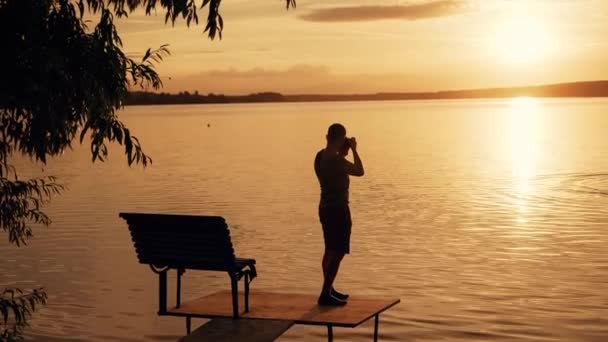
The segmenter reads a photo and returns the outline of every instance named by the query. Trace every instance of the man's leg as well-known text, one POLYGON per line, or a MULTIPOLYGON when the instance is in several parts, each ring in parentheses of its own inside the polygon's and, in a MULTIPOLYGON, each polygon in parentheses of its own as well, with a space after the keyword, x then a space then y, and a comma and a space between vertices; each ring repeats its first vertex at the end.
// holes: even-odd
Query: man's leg
POLYGON ((317 302, 321 305, 329 305, 334 306, 339 305, 344 305, 348 302, 332 295, 332 286, 334 279, 335 279, 339 269, 340 263, 344 255, 343 253, 329 250, 326 249, 324 256, 324 264, 325 268, 323 285, 322 291, 317 302))
POLYGON ((325 250, 323 256, 322 261, 323 279, 327 278, 326 277, 327 271, 327 267, 328 257, 327 250, 325 250))
MULTIPOLYGON (((329 260, 328 254, 324 252, 322 260, 323 277, 324 281, 327 276, 327 268, 328 258, 329 260)), ((347 294, 341 293, 334 289, 333 285, 331 291, 331 295, 341 300, 345 300, 348 299, 349 295, 347 294)))
POLYGON ((324 294, 330 295, 333 284, 339 270, 340 264, 344 256, 344 253, 330 250, 326 249, 325 254, 326 262, 324 276, 324 281, 322 291, 323 295, 324 294))

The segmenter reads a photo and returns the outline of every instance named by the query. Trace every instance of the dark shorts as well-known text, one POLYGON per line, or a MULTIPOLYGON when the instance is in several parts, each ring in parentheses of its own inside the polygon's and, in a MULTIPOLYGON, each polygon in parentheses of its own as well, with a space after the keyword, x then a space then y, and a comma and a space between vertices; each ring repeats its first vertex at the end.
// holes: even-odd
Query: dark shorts
POLYGON ((333 206, 319 207, 319 216, 322 226, 325 245, 326 249, 347 254, 350 252, 350 237, 352 224, 350 211, 348 205, 344 205, 342 206, 333 206))

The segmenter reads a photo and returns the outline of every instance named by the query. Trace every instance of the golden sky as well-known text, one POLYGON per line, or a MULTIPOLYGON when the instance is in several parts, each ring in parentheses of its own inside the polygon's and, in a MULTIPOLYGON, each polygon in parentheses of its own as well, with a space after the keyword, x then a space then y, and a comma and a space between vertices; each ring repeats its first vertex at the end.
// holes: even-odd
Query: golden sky
MULTIPOLYGON (((190 91, 237 94, 265 91, 275 91, 283 93, 360 93, 439 90, 536 84, 589 80, 608 79, 608 0, 356 0, 297 1, 297 8, 286 11, 282 0, 227 0, 222 2, 222 11, 225 25, 222 40, 211 41, 203 33, 204 23, 187 28, 183 22, 165 25, 163 13, 147 17, 138 12, 118 24, 126 51, 137 57, 148 48, 168 44, 172 55, 158 66, 167 92, 190 91)), ((204 20, 206 14, 202 12, 198 16, 204 20)))

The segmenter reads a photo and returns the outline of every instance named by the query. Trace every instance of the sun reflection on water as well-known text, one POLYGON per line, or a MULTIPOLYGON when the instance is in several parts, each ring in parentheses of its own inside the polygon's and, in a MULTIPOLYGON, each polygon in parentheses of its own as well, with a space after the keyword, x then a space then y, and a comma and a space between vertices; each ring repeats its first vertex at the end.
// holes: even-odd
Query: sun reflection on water
POLYGON ((526 214, 529 211, 527 198, 533 190, 532 187, 531 179, 537 173, 536 164, 540 151, 540 137, 541 133, 540 116, 540 103, 536 98, 522 97, 511 99, 509 111, 509 127, 511 155, 512 172, 514 184, 514 190, 517 195, 516 206, 518 215, 515 221, 520 224, 527 223, 526 214))

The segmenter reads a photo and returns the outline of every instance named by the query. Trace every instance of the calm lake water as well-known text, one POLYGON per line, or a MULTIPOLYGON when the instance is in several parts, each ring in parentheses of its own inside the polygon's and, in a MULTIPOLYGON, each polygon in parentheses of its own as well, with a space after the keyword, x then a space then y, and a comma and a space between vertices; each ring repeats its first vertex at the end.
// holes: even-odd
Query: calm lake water
MULTIPOLYGON (((0 245, 0 285, 30 287, 46 286, 50 303, 35 314, 28 336, 39 341, 174 341, 186 331, 184 319, 157 316, 157 278, 146 265, 138 264, 126 225, 117 215, 122 211, 223 215, 229 221, 237 255, 257 258, 259 275, 251 289, 318 294, 321 279, 320 264, 323 242, 317 215, 319 188, 313 170, 314 154, 323 147, 326 129, 332 122, 344 122, 349 135, 356 136, 367 175, 351 179, 351 207, 354 223, 351 250, 337 279, 337 287, 353 294, 400 297, 402 303, 381 316, 380 339, 387 341, 608 341, 608 99, 505 100, 149 106, 130 107, 120 114, 154 160, 151 168, 128 167, 120 148, 112 148, 109 162, 91 164, 88 146, 80 146, 45 165, 45 173, 58 176, 69 189, 46 208, 54 224, 35 231, 35 237, 25 249, 8 246, 5 234, 0 245)), ((229 287, 225 274, 190 271, 183 278, 186 299, 229 287)), ((326 328, 294 326, 279 341, 325 341, 326 328)), ((357 329, 336 329, 337 341, 370 341, 373 325, 371 321, 357 329)), ((41 174, 42 166, 19 162, 22 177, 41 174)), ((193 320, 197 326, 206 320, 193 320)))

